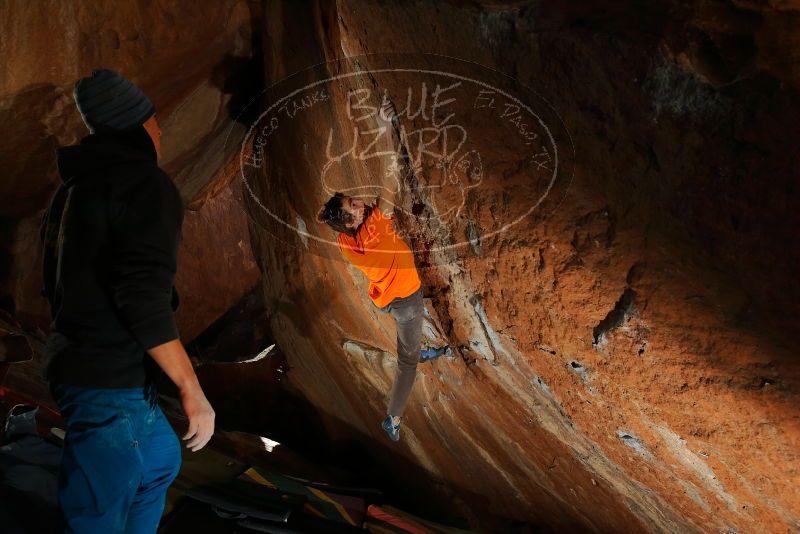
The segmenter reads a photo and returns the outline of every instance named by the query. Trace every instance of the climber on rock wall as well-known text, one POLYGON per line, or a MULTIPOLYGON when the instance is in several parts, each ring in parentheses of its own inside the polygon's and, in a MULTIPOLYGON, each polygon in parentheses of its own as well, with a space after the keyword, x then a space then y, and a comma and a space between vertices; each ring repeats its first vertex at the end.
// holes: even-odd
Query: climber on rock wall
POLYGON ((180 442, 157 403, 155 380, 163 370, 176 385, 190 427, 183 438, 194 452, 204 447, 213 434, 215 414, 202 390, 179 336, 174 315, 179 300, 173 285, 183 213, 181 197, 168 175, 157 166, 161 133, 152 103, 133 83, 112 70, 100 69, 75 83, 74 94, 77 107, 90 132, 78 145, 58 148, 58 169, 64 183, 59 186, 42 221, 44 294, 51 305, 51 331, 46 344, 46 377, 66 428, 58 491, 60 532, 106 532, 155 533, 163 513, 167 488, 177 475, 181 464, 180 442))
POLYGON ((382 427, 393 441, 399 441, 400 422, 416 376, 417 362, 436 357, 445 352, 448 348, 420 350, 424 310, 422 285, 415 266, 413 253, 404 241, 395 231, 393 224, 394 216, 386 216, 378 207, 379 199, 372 205, 366 205, 362 199, 351 197, 338 192, 325 203, 317 216, 318 222, 327 224, 339 233, 337 239, 341 253, 348 261, 363 272, 369 280, 368 295, 375 306, 383 313, 390 313, 396 321, 397 339, 398 369, 390 395, 386 418, 382 421, 382 427))

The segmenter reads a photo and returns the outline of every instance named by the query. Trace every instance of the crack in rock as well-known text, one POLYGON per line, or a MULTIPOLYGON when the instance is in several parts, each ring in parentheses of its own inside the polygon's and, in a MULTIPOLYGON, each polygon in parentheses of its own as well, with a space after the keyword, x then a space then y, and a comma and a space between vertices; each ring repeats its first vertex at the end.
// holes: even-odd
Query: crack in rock
POLYGON ((303 218, 298 215, 296 217, 296 222, 298 231, 298 235, 303 243, 304 247, 308 250, 308 231, 307 226, 303 218))
POLYGON ((593 330, 593 345, 596 346, 600 345, 604 339, 605 334, 614 330, 626 322, 633 311, 636 294, 634 290, 628 287, 624 291, 616 303, 613 309, 607 315, 593 330))
POLYGON ((473 251, 476 255, 480 255, 482 250, 481 246, 481 242, 480 231, 478 225, 474 221, 470 220, 467 223, 465 230, 465 236, 470 244, 473 251))
POLYGON ((624 444, 633 449, 642 456, 647 459, 652 459, 652 455, 647 449, 643 441, 642 441, 631 433, 624 430, 617 430, 617 436, 622 440, 624 444))
POLYGON ((581 379, 589 392, 594 395, 596 393, 593 387, 591 386, 588 371, 583 365, 576 361, 572 361, 568 364, 568 368, 573 372, 577 374, 581 379))
MULTIPOLYGON (((491 347, 484 347, 485 350, 484 355, 489 362, 493 365, 499 365, 498 355, 510 361, 513 366, 513 361, 504 347, 497 332, 492 328, 484 309, 477 297, 474 296, 470 298, 470 303, 473 307, 479 319, 484 334, 491 347)), ((476 347, 482 347, 484 344, 478 340, 473 340, 472 345, 476 347)))

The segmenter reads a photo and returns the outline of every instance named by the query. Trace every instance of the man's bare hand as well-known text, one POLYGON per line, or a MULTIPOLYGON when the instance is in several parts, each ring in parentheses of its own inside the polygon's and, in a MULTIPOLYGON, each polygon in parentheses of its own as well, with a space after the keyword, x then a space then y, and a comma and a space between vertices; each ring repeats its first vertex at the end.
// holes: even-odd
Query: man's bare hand
POLYGON ((191 363, 180 340, 175 339, 148 349, 148 353, 164 371, 178 388, 183 409, 189 421, 189 428, 182 440, 189 440, 186 447, 195 452, 203 448, 213 436, 215 413, 203 392, 191 363))
POLYGON ((213 435, 214 431, 215 412, 206 398, 202 390, 199 385, 180 392, 180 396, 183 409, 189 421, 189 426, 187 432, 182 438, 184 441, 189 440, 186 446, 194 452, 203 448, 209 441, 213 435))

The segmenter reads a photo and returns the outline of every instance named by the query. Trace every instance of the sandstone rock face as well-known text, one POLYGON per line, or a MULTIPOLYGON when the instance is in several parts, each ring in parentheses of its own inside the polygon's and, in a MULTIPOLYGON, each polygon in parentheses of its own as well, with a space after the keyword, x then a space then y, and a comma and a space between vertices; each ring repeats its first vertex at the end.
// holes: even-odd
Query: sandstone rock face
MULTIPOLYGON (((556 531, 782 532, 799 527, 797 379, 798 284, 796 149, 799 119, 796 66, 781 67, 775 49, 790 58, 796 12, 746 3, 605 3, 568 7, 556 2, 408 3, 339 2, 270 2, 264 13, 265 85, 269 86, 313 64, 333 62, 296 75, 266 96, 251 155, 243 158, 248 203, 275 338, 289 360, 291 381, 330 419, 330 432, 371 436, 390 473, 397 455, 423 468, 475 526, 493 525, 492 516, 545 525, 556 531), (408 56, 385 59, 389 52, 428 52, 483 64, 514 77, 551 105, 548 120, 568 133, 555 138, 565 165, 557 195, 502 233, 491 232, 503 221, 515 220, 541 191, 535 167, 514 152, 508 121, 485 122, 458 99, 439 110, 438 134, 451 109, 480 143, 480 160, 467 158, 462 217, 443 228, 435 222, 459 197, 452 191, 435 198, 427 187, 445 174, 431 155, 445 143, 442 137, 423 140, 433 148, 416 164, 400 170, 401 187, 388 197, 415 252, 427 292, 429 339, 444 339, 458 349, 456 357, 421 366, 400 444, 391 454, 376 444, 386 439, 379 426, 395 365, 394 324, 370 305, 361 273, 342 262, 331 245, 332 231, 313 222, 315 212, 333 190, 359 191, 365 198, 390 188, 393 176, 381 158, 331 158, 348 150, 354 127, 363 132, 383 126, 377 113, 354 113, 350 94, 366 94, 363 105, 378 109, 384 90, 397 107, 399 120, 378 143, 396 139, 411 159, 415 148, 399 131, 421 131, 437 117, 412 116, 404 105, 406 85, 418 91, 423 75, 388 72, 409 62, 408 56), (308 89, 315 81, 344 74, 349 76, 308 89)), ((431 485, 393 471, 405 488, 431 485)), ((442 57, 417 60, 432 71, 442 66, 442 57)), ((453 59, 450 69, 481 71, 453 59)))
POLYGON ((187 210, 184 220, 183 236, 179 253, 179 271, 176 275, 175 284, 181 296, 181 301, 177 314, 182 339, 190 342, 257 285, 260 279, 260 272, 254 260, 251 249, 248 225, 237 183, 231 184, 209 200, 197 211, 187 210))
MULTIPOLYGON (((5 132, 0 146, 6 179, 0 191, 0 216, 19 216, 40 210, 56 183, 55 160, 45 156, 58 146, 77 142, 86 132, 72 98, 73 82, 99 66, 116 69, 138 84, 154 103, 159 117, 166 117, 210 81, 227 56, 244 56, 249 50, 250 13, 246 2, 231 0, 204 4, 175 2, 135 3, 99 2, 80 4, 11 2, 5 6, 0 24, 4 30, 0 50, 6 61, 0 81, 0 106, 5 132)), ((205 132, 194 130, 186 141, 193 147, 192 136, 205 132)), ((168 161, 173 155, 164 154, 168 161)), ((165 129, 165 140, 170 132, 165 129)))

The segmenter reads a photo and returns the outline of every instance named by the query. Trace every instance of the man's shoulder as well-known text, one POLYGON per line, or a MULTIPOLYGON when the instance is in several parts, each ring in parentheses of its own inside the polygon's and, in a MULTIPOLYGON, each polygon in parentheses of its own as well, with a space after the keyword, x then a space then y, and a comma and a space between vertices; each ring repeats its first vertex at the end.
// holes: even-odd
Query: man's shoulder
POLYGON ((152 174, 149 175, 151 180, 157 181, 160 187, 169 192, 180 200, 181 200, 180 192, 177 186, 168 174, 164 170, 157 166, 156 166, 152 174))
POLYGON ((348 257, 355 253, 358 247, 355 238, 347 234, 343 233, 339 233, 337 236, 337 242, 342 253, 344 256, 348 257))
POLYGON ((125 172, 121 173, 118 180, 113 180, 119 183, 129 183, 137 185, 150 185, 156 183, 168 183, 172 184, 172 180, 166 172, 157 165, 141 165, 131 167, 125 172))
POLYGON ((109 181, 112 188, 124 195, 128 194, 135 195, 139 193, 151 196, 156 195, 167 195, 173 197, 180 198, 180 193, 176 186, 167 173, 157 166, 147 166, 136 170, 125 175, 109 181))

